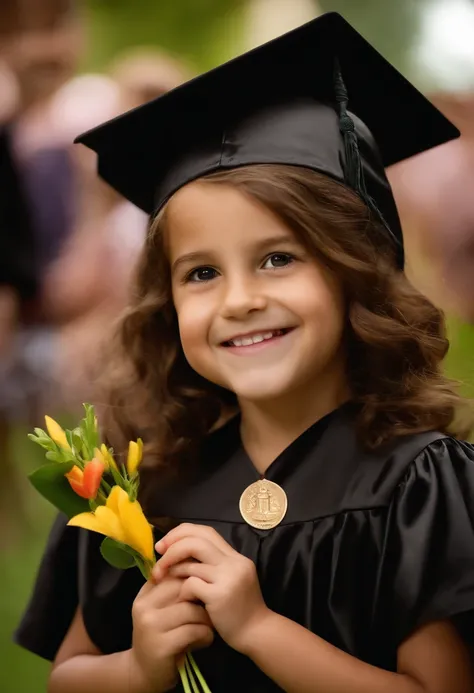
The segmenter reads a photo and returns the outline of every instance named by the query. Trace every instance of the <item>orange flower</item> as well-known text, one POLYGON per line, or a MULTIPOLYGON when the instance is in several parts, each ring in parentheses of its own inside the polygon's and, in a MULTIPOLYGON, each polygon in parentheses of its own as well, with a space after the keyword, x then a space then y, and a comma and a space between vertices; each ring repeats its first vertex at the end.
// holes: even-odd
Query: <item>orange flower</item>
POLYGON ((76 494, 86 499, 91 499, 95 498, 99 489, 105 466, 103 462, 97 459, 94 459, 86 464, 83 471, 76 465, 65 475, 76 494))

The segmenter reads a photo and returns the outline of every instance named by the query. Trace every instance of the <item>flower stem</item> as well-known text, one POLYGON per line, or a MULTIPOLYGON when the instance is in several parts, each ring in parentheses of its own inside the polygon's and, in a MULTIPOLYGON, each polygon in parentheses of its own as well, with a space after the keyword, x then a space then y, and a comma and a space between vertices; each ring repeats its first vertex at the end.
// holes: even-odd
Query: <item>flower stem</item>
POLYGON ((189 659, 187 655, 186 654, 185 661, 185 665, 189 679, 190 680, 193 693, 200 693, 200 690, 193 673, 192 667, 189 661, 189 659))
POLYGON ((192 654, 189 652, 187 656, 192 667, 200 683, 204 693, 211 693, 211 692, 192 654))
POLYGON ((101 485, 102 485, 108 496, 109 493, 110 495, 111 489, 112 487, 103 479, 101 481, 101 485))
POLYGON ((181 664, 178 668, 179 673, 183 687, 185 693, 192 693, 189 683, 185 664, 181 664))
POLYGON ((99 491, 97 495, 95 500, 96 502, 96 506, 101 505, 105 505, 106 503, 106 497, 99 491))

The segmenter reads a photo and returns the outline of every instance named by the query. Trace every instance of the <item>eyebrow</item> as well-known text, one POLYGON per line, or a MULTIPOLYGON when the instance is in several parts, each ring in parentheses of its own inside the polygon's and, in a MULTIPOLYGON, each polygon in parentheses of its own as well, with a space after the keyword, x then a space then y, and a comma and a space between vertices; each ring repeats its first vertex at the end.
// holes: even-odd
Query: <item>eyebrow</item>
POLYGON ((173 264, 171 269, 173 273, 183 264, 192 264, 196 263, 209 261, 209 259, 212 255, 211 251, 202 250, 202 251, 193 252, 185 254, 176 259, 176 260, 173 264))
MULTIPOLYGON (((173 273, 182 265, 187 264, 193 264, 197 262, 209 262, 209 258, 214 254, 211 250, 201 250, 199 251, 191 252, 178 257, 173 264, 171 269, 173 273)), ((263 239, 252 245, 252 251, 258 252, 274 246, 285 244, 298 243, 293 237, 288 234, 280 234, 263 239)))

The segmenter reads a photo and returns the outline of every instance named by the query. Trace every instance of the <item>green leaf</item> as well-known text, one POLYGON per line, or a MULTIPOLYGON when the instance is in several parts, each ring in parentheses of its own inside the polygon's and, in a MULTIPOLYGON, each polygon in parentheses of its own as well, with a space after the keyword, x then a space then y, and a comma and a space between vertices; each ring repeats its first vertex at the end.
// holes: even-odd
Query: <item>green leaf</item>
POLYGON ((126 490, 126 484, 124 480, 120 474, 117 470, 111 467, 109 470, 114 480, 115 484, 126 490))
POLYGON ((93 405, 85 403, 84 407, 86 414, 84 420, 89 434, 94 428, 94 422, 95 416, 94 409, 93 405))
MULTIPOLYGON (((50 450, 45 455, 48 460, 58 463, 63 464, 70 464, 64 461, 62 456, 60 452, 50 450)), ((70 470, 66 470, 66 472, 68 471, 70 470)))
POLYGON ((137 554, 135 558, 135 562, 140 571, 145 579, 145 580, 149 580, 151 576, 151 572, 152 568, 150 564, 144 561, 142 557, 137 554))
POLYGON ((130 483, 130 487, 128 491, 130 499, 133 502, 137 500, 138 494, 138 485, 134 480, 130 483))
POLYGON ((72 433, 70 430, 66 429, 65 432, 66 438, 71 448, 73 448, 74 443, 72 435, 72 433))
POLYGON ((46 438, 38 437, 33 434, 28 434, 28 438, 33 442, 48 450, 52 449, 54 447, 54 443, 48 438, 46 438))
MULTIPOLYGON (((143 576, 146 580, 150 580, 153 564, 145 560, 141 555, 141 554, 128 545, 118 542, 108 537, 102 544, 103 546, 106 541, 105 550, 109 552, 109 543, 115 552, 118 548, 123 553, 127 553, 132 562, 129 560, 127 565, 119 565, 111 561, 115 560, 111 555, 109 561, 109 554, 105 555, 103 553, 104 558, 115 567, 122 568, 127 568, 136 565, 140 570, 143 576)), ((121 556, 117 559, 125 564, 126 560, 121 556)))
POLYGON ((81 435, 83 442, 83 455, 87 460, 91 460, 93 456, 93 448, 91 445, 90 437, 88 431, 87 425, 85 419, 80 424, 81 435))
POLYGON ((76 453, 82 455, 84 445, 80 427, 76 427, 75 429, 71 431, 71 436, 73 444, 74 450, 75 448, 76 453))
POLYGON ((45 439, 51 440, 50 437, 43 429, 37 427, 35 428, 34 429, 34 433, 40 438, 47 438, 45 439))
POLYGON ((80 513, 89 511, 89 504, 87 500, 80 497, 74 492, 64 474, 68 472, 73 466, 73 462, 59 463, 55 462, 51 464, 46 464, 30 474, 28 478, 36 490, 47 500, 61 512, 65 514, 70 518, 80 513))
POLYGON ((95 414, 93 405, 89 403, 84 403, 83 406, 85 410, 86 414, 86 418, 89 419, 90 417, 94 418, 95 414))
MULTIPOLYGON (((82 459, 84 445, 83 444, 82 436, 75 433, 77 431, 65 430, 66 437, 69 444, 73 452, 65 451, 67 455, 77 458, 82 459)), ((87 457, 87 461, 91 459, 91 457, 87 457)))
POLYGON ((87 413, 86 415, 89 434, 89 438, 92 449, 99 447, 99 439, 97 423, 94 405, 87 404, 87 413))
POLYGON ((84 407, 86 415, 81 421, 79 428, 80 428, 80 434, 82 438, 84 447, 84 455, 90 460, 93 456, 93 452, 96 447, 99 447, 98 442, 98 435, 95 417, 95 411, 93 406, 85 402, 84 407))
POLYGON ((103 540, 100 548, 102 555, 107 562, 114 567, 120 569, 127 569, 133 567, 135 564, 135 558, 127 549, 125 545, 108 537, 103 540))
POLYGON ((83 452, 83 443, 82 436, 77 433, 77 429, 73 430, 75 431, 71 431, 70 436, 71 442, 70 444, 76 455, 82 456, 83 452))
POLYGON ((75 455, 70 451, 64 448, 53 442, 52 441, 51 452, 55 452, 58 456, 60 462, 64 464, 69 463, 75 464, 77 461, 75 455))

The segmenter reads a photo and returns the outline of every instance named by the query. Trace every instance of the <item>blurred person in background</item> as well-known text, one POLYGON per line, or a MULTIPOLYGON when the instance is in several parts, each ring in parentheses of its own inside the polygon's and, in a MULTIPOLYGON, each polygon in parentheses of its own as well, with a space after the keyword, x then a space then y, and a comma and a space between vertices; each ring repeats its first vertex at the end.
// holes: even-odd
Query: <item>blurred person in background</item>
POLYGON ((410 249, 409 256, 417 268, 414 279, 418 286, 440 306, 468 321, 474 323, 474 106, 474 94, 437 94, 431 99, 461 131, 461 137, 432 151, 423 153, 411 160, 398 164, 390 169, 389 174, 407 231, 406 236, 410 249))
POLYGON ((80 23, 69 0, 50 0, 40 3, 29 0, 7 0, 0 6, 0 63, 3 75, 1 100, 9 106, 3 106, 0 115, 1 178, 0 201, 0 229, 2 248, 2 296, 0 303, 2 322, 0 361, 0 460, 8 494, 2 493, 0 499, 1 512, 8 512, 7 505, 18 510, 20 496, 15 475, 15 463, 9 453, 11 422, 34 421, 40 396, 49 385, 54 355, 54 341, 43 313, 41 294, 42 279, 48 265, 60 252, 61 245, 69 230, 73 203, 71 170, 63 149, 56 141, 51 122, 51 100, 57 90, 76 71, 80 53, 80 23))
MULTIPOLYGON (((10 371, 12 377, 4 379, 2 391, 7 409, 17 398, 20 416, 25 415, 24 405, 31 401, 31 390, 19 386, 19 379, 35 388, 34 380, 50 367, 40 359, 49 358, 48 339, 41 298, 42 278, 48 266, 59 253, 64 239, 70 231, 74 203, 72 192, 72 172, 63 144, 55 140, 56 132, 53 126, 51 104, 55 93, 76 71, 80 56, 80 23, 69 0, 48 0, 40 4, 29 0, 6 0, 0 11, 0 24, 2 36, 0 57, 14 78, 17 92, 15 106, 2 120, 1 130, 21 200, 17 203, 17 210, 8 222, 4 221, 1 230, 3 238, 16 236, 21 224, 28 225, 28 236, 17 242, 15 261, 24 263, 25 256, 30 259, 30 285, 28 302, 22 301, 19 324, 21 331, 9 354, 4 354, 4 362, 9 356, 12 361, 10 371), (18 377, 20 371, 26 376, 22 379, 18 377)), ((3 190, 3 198, 8 200, 8 192, 3 190)))
POLYGON ((123 103, 127 110, 137 107, 160 96, 176 87, 191 78, 191 70, 183 62, 164 52, 153 48, 137 47, 124 52, 110 65, 109 72, 113 78, 117 80, 123 92, 123 103))
POLYGON ((5 61, 0 60, 0 224, 0 360, 9 350, 10 344, 16 325, 20 296, 25 293, 29 294, 36 283, 32 277, 32 271, 24 266, 24 262, 20 265, 15 262, 16 251, 23 246, 32 247, 31 227, 27 220, 23 224, 20 216, 24 207, 17 202, 20 195, 18 176, 12 155, 10 138, 7 128, 3 126, 11 117, 17 108, 18 98, 18 84, 14 74, 5 61), (16 233, 8 233, 14 224, 16 233), (18 245, 15 249, 15 241, 18 245))
MULTIPOLYGON (((125 52, 116 59, 110 67, 110 74, 116 81, 120 89, 122 111, 128 111, 161 96, 191 78, 191 70, 183 63, 162 51, 143 48, 136 48, 125 52)), ((120 276, 126 279, 120 285, 125 291, 120 301, 127 301, 128 287, 135 263, 142 248, 146 233, 148 218, 142 211, 118 195, 109 220, 109 236, 117 261, 120 265, 120 276)))
MULTIPOLYGON (((8 491, 0 491, 0 517, 3 524, 3 515, 8 516, 8 511, 17 506, 20 496, 15 466, 10 454, 10 426, 12 415, 17 409, 18 373, 13 374, 15 363, 15 344, 22 316, 30 310, 37 293, 38 280, 35 262, 35 246, 30 214, 26 203, 25 194, 13 151, 10 133, 5 124, 17 106, 18 90, 14 75, 4 63, 0 68, 0 83, 2 108, 0 126, 0 461, 2 477, 6 482, 1 486, 8 491)), ((2 542, 5 535, 2 531, 2 542)))
POLYGON ((83 401, 93 397, 97 354, 109 338, 114 321, 126 304, 130 279, 145 239, 148 219, 142 211, 119 196, 105 183, 97 184, 95 154, 71 144, 75 136, 100 122, 144 103, 177 86, 187 78, 188 72, 175 60, 161 52, 144 49, 134 49, 125 53, 112 64, 107 75, 81 75, 72 80, 57 93, 54 101, 55 129, 70 146, 70 153, 76 173, 77 191, 76 217, 73 232, 58 260, 50 267, 43 285, 43 299, 49 319, 58 326, 59 349, 55 369, 56 381, 61 384, 61 399, 69 410, 74 410, 83 401))

